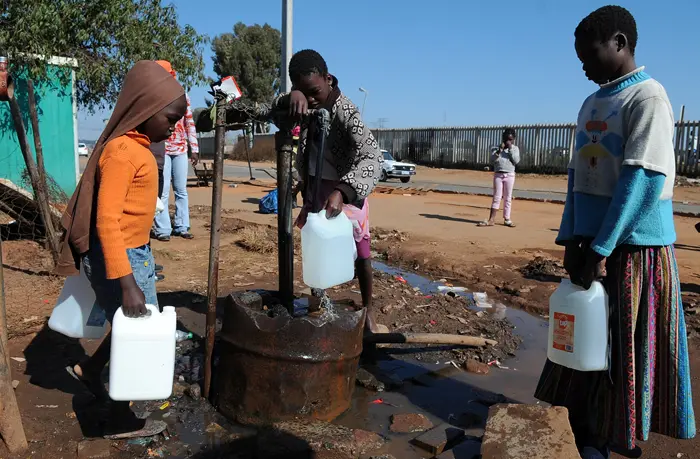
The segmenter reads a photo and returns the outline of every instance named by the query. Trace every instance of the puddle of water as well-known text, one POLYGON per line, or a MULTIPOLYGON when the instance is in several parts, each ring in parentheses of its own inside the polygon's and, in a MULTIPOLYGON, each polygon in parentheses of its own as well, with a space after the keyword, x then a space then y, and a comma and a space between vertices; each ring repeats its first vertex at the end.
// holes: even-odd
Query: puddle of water
MULTIPOLYGON (((456 372, 453 376, 476 387, 494 392, 502 393, 508 397, 526 403, 536 403, 533 394, 546 358, 548 322, 539 317, 530 314, 520 309, 506 307, 505 316, 515 327, 515 332, 523 340, 514 357, 500 363, 510 369, 500 369, 493 367, 489 376, 479 376, 464 372, 456 372)), ((440 294, 438 288, 446 284, 432 280, 414 273, 393 267, 374 260, 373 265, 374 269, 393 276, 401 276, 410 286, 419 288, 425 294, 440 294)), ((481 310, 489 314, 499 313, 499 308, 484 309, 476 307, 471 308, 475 310, 481 310)), ((473 299, 473 292, 456 292, 457 295, 473 299)))

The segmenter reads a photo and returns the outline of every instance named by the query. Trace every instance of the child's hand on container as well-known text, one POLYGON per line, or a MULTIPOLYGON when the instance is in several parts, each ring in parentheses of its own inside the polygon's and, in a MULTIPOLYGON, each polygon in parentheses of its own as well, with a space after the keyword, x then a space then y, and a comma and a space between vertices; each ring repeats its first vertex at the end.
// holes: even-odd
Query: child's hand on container
POLYGON ((586 250, 585 262, 582 273, 582 285, 585 289, 589 289, 594 281, 606 277, 606 257, 599 254, 590 248, 586 250))
POLYGON ((120 282, 122 293, 122 311, 126 317, 135 318, 146 315, 148 311, 145 304, 145 297, 143 292, 139 287, 132 273, 128 275, 120 278, 120 282))
POLYGON ((341 191, 335 190, 330 196, 327 201, 325 206, 326 214, 326 218, 331 219, 337 217, 343 210, 343 197, 341 191))
POLYGON ((565 247, 564 264, 564 268, 568 274, 573 284, 582 285, 582 274, 585 262, 584 252, 580 245, 581 244, 571 243, 565 247))

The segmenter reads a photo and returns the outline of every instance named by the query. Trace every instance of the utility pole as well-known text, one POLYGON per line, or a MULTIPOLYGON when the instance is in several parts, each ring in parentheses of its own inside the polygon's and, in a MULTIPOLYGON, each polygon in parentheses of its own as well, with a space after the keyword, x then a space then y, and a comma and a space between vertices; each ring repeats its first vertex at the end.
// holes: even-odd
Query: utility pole
POLYGON ((291 91, 291 81, 289 75, 289 62, 292 56, 293 49, 292 45, 293 29, 293 0, 282 0, 282 44, 281 67, 281 93, 287 93, 291 91))
POLYGON ((368 91, 365 88, 361 87, 360 86, 359 91, 364 93, 364 98, 361 112, 361 116, 364 117, 364 112, 368 95, 368 91))

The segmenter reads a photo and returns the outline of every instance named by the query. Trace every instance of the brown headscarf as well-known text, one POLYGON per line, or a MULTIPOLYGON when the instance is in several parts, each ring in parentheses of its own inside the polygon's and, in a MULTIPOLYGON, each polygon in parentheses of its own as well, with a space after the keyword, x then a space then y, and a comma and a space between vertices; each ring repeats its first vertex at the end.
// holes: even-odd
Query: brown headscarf
POLYGON ((96 186, 99 160, 106 143, 133 130, 184 94, 182 86, 162 67, 154 61, 140 61, 126 74, 122 89, 111 117, 105 129, 98 140, 84 172, 62 218, 61 223, 66 232, 62 244, 56 272, 62 275, 76 275, 80 266, 80 257, 89 250, 95 199, 97 190, 96 186))

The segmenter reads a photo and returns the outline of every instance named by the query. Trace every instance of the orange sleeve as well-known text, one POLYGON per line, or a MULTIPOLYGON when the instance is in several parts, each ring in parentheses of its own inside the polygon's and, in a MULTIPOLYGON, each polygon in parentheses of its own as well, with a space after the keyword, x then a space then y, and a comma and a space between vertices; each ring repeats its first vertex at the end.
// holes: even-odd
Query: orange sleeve
POLYGON ((120 225, 124 208, 125 199, 130 185, 135 177, 136 169, 129 159, 119 154, 112 155, 108 153, 106 157, 100 161, 100 178, 97 202, 96 228, 104 256, 107 279, 117 279, 132 273, 131 265, 127 256, 126 247, 120 225))

